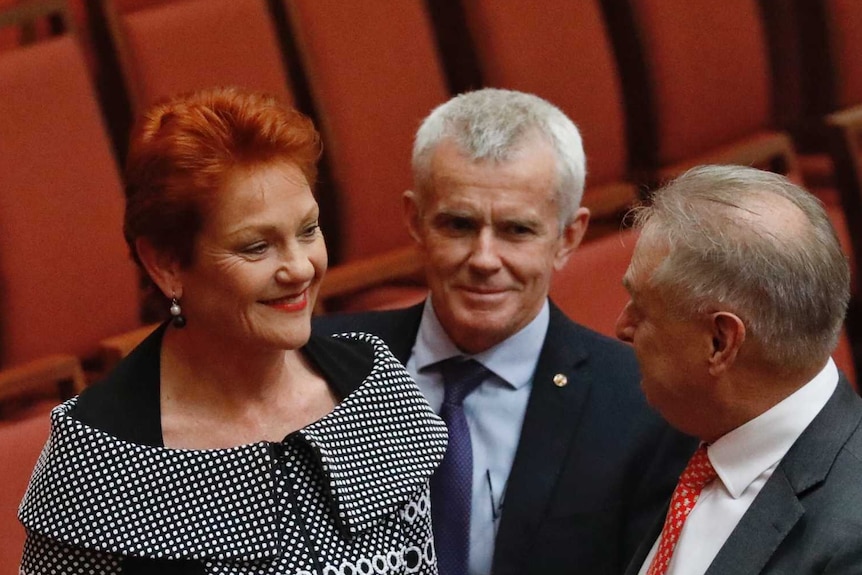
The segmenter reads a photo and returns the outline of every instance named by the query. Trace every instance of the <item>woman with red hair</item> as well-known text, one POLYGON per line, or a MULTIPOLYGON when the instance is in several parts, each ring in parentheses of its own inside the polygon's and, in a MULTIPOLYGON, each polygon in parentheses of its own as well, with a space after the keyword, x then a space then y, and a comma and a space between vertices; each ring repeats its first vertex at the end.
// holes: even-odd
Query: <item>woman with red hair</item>
POLYGON ((19 512, 28 533, 22 573, 236 573, 365 573, 436 572, 428 500, 428 479, 445 451, 446 431, 403 368, 379 339, 363 333, 321 338, 310 334, 310 319, 328 259, 318 220, 318 207, 312 192, 321 143, 309 119, 272 98, 231 89, 217 89, 180 97, 154 107, 134 130, 128 159, 125 235, 132 254, 164 297, 171 316, 105 379, 52 412, 52 431, 19 512))

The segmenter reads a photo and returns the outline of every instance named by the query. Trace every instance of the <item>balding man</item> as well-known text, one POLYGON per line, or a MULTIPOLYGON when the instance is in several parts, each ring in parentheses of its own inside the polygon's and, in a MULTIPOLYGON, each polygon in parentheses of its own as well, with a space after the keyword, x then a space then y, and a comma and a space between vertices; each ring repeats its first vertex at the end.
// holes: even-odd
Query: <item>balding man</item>
POLYGON ((624 281, 632 297, 618 321, 618 337, 633 344, 642 372, 642 387, 650 404, 673 426, 703 441, 681 477, 663 522, 658 522, 628 569, 628 575, 859 574, 862 567, 862 402, 830 358, 839 336, 849 300, 849 267, 822 206, 813 196, 781 176, 747 167, 709 166, 693 169, 655 194, 653 204, 635 215, 641 234, 624 281))

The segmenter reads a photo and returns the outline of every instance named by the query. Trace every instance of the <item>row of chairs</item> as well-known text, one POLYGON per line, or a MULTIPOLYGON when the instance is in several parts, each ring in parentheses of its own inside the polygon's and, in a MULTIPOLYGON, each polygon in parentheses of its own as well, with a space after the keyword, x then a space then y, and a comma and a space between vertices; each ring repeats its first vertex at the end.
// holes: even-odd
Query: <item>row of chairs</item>
MULTIPOLYGON (((218 83, 236 83, 277 93, 318 117, 326 135, 333 189, 341 206, 338 221, 340 248, 332 261, 349 261, 405 245, 407 238, 400 225, 367 227, 367 199, 376 188, 388 202, 410 183, 406 159, 415 123, 454 90, 485 85, 516 87, 538 93, 557 103, 581 125, 590 148, 591 179, 586 201, 598 215, 615 214, 639 195, 638 190, 700 161, 747 161, 799 176, 800 163, 785 128, 795 135, 805 132, 805 149, 818 149, 811 135, 825 112, 862 101, 853 85, 860 9, 849 1, 732 0, 719 6, 709 1, 601 0, 544 2, 541 10, 524 0, 501 3, 486 0, 373 2, 348 7, 334 1, 284 0, 98 0, 73 11, 87 33, 101 85, 118 88, 107 96, 112 123, 127 127, 132 115, 166 94, 218 83), (122 93, 127 94, 131 109, 123 119, 115 110, 122 93), (811 21, 822 21, 822 42, 802 41, 812 36, 811 21), (699 34, 707 22, 711 34, 699 34)), ((823 155, 806 154, 801 165, 810 175, 824 172, 823 155)))
MULTIPOLYGON (((607 235, 585 244, 576 251, 568 265, 554 276, 551 291, 552 298, 575 320, 607 334, 613 334, 615 319, 628 297, 619 280, 628 265, 637 236, 636 232, 629 230, 616 235, 607 235)), ((0 490, 0 572, 14 572, 20 559, 25 532, 15 519, 18 503, 23 495, 30 472, 48 433, 48 419, 43 414, 0 426, 0 468, 5 469, 0 490)), ((847 338, 843 336, 835 356, 836 361, 852 381, 857 381, 847 338)), ((121 354, 137 341, 142 334, 131 337, 120 338, 110 343, 107 347, 121 354)))
MULTIPOLYGON (((338 219, 326 226, 328 239, 339 246, 322 293, 322 309, 369 309, 414 301, 424 293, 416 258, 400 218, 379 215, 399 213, 399 193, 410 186, 409 151, 416 123, 456 87, 487 85, 525 90, 548 98, 576 120, 583 132, 591 168, 585 202, 593 210, 596 230, 619 228, 618 216, 655 184, 695 164, 717 162, 755 164, 803 181, 807 165, 856 269, 862 249, 858 173, 858 107, 826 115, 832 109, 862 101, 862 91, 851 78, 862 41, 862 8, 852 2, 824 1, 797 4, 819 7, 824 33, 791 50, 803 24, 819 20, 790 1, 732 0, 718 4, 707 0, 548 0, 539 11, 529 0, 461 0, 441 14, 440 3, 411 0, 348 3, 325 0, 109 0, 84 3, 59 0, 0 0, 13 5, 0 13, 0 29, 19 29, 27 40, 66 32, 23 47, 3 45, 0 82, 4 144, 0 159, 6 192, 2 196, 0 264, 4 283, 0 329, 0 369, 52 354, 73 354, 98 371, 98 340, 140 325, 138 278, 119 236, 123 188, 114 158, 123 156, 106 135, 118 129, 110 104, 128 93, 132 113, 168 94, 215 84, 236 84, 271 91, 317 117, 327 148, 323 206, 337 206, 338 219), (833 100, 797 105, 797 115, 779 98, 785 77, 800 77, 798 94, 815 93, 805 82, 826 77, 813 62, 831 70, 833 100), (94 72, 97 86, 119 86, 117 93, 99 93, 91 79, 94 72), (112 56, 121 82, 109 82, 112 56), (819 49, 830 54, 827 64, 811 56, 819 49), (822 169, 833 163, 832 177, 822 169)), ((850 321, 851 337, 860 330, 850 321)))
MULTIPOLYGON (((421 1, 345 3, 325 0, 108 0, 86 3, 84 27, 63 0, 18 0, 0 16, 0 24, 30 30, 40 14, 48 16, 48 31, 90 29, 88 46, 101 45, 118 63, 123 89, 136 113, 163 95, 213 84, 239 84, 280 94, 286 100, 306 104, 324 131, 332 196, 323 198, 324 205, 338 205, 339 220, 328 228, 330 240, 341 246, 322 297, 326 305, 348 292, 347 306, 364 308, 388 305, 402 296, 394 289, 356 297, 370 283, 400 279, 415 284, 418 271, 404 227, 397 218, 379 218, 379 213, 398 213, 398 194, 410 186, 408 155, 412 134, 419 119, 449 96, 453 62, 440 57, 441 21, 464 33, 454 42, 469 84, 510 87, 537 93, 555 102, 582 126, 590 160, 590 178, 585 200, 599 222, 620 213, 653 184, 699 162, 733 162, 760 165, 802 180, 802 165, 823 166, 822 155, 797 156, 791 135, 778 124, 777 69, 788 49, 770 58, 770 47, 793 35, 793 19, 770 17, 769 6, 793 6, 764 0, 731 0, 720 5, 704 0, 619 0, 549 1, 539 10, 529 1, 463 0, 442 19, 421 1), (96 42, 98 22, 103 22, 107 40, 96 42), (699 33, 706 21, 711 34, 699 33), (307 99, 297 84, 307 85, 307 99)), ((0 367, 53 351, 93 355, 94 333, 110 334, 134 321, 135 306, 126 304, 135 284, 117 232, 121 186, 103 124, 93 120, 98 105, 87 75, 94 67, 105 86, 111 58, 75 55, 75 34, 24 49, 6 48, 5 64, 21 73, 8 75, 3 129, 11 149, 3 157, 7 187, 32 187, 32 192, 9 194, 4 236, 26 239, 37 221, 45 222, 69 254, 93 253, 93 257, 67 258, 56 248, 47 253, 62 266, 78 265, 80 282, 50 282, 51 267, 26 264, 45 255, 29 240, 2 257, 8 273, 0 367), (47 345, 41 326, 49 326, 82 343, 47 345), (98 299, 94 310, 66 304, 62 313, 42 302, 63 300, 74 302, 98 299), (61 205, 54 190, 44 185, 48 175, 71 188, 61 205), (66 161, 82 144, 89 146, 81 161, 66 161), (43 297, 33 297, 34 286, 54 287, 43 297), (59 75, 49 67, 73 59, 59 75), (70 117, 87 125, 72 127, 70 117)), ((853 109, 824 117, 812 104, 802 110, 796 132, 831 132, 838 186, 820 189, 855 265, 859 237, 858 158, 853 109)), ((820 5, 831 49, 830 69, 853 71, 853 31, 861 28, 858 4, 822 1, 820 5)), ((835 72, 834 105, 854 103, 854 83, 835 72)), ((805 150, 817 149, 815 137, 804 139, 805 150)), ((795 72, 807 71, 801 58, 795 72)), ((402 297, 416 298, 416 287, 402 297)))
MULTIPOLYGON (((862 122, 862 9, 856 1, 708 0, 545 0, 540 7, 528 0, 397 1, 267 0, 0 0, 0 84, 0 380, 0 405, 50 382, 52 393, 66 396, 80 391, 90 378, 116 361, 150 328, 140 327, 138 276, 126 253, 120 231, 123 186, 117 169, 131 117, 160 96, 214 84, 238 84, 275 93, 311 114, 323 131, 327 154, 320 200, 330 219, 327 237, 336 249, 323 291, 324 309, 386 307, 415 301, 424 294, 414 254, 397 214, 400 192, 410 186, 409 149, 418 120, 456 91, 486 85, 536 92, 556 104, 580 124, 591 168, 585 202, 598 218, 598 230, 619 228, 617 217, 656 183, 698 162, 750 163, 808 181, 825 200, 854 263, 862 250, 860 239, 859 135, 862 122)), ((551 295, 572 318, 612 336, 614 322, 627 297, 620 283, 637 235, 627 232, 592 236, 554 279, 551 295)), ((40 403, 37 418, 0 424, 1 464, 18 478, 0 502, 0 570, 17 565, 23 534, 12 516, 48 426, 40 403)), ((856 381, 849 341, 845 336, 835 356, 840 366, 856 381)))

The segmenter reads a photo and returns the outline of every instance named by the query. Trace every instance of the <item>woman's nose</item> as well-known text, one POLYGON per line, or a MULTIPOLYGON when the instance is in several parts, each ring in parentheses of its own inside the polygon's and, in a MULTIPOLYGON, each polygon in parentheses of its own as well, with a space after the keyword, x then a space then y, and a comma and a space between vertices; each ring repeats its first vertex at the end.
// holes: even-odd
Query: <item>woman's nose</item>
POLYGON ((286 283, 294 283, 308 281, 314 276, 314 267, 309 258, 299 254, 290 254, 283 257, 281 264, 276 272, 276 279, 281 282, 286 283))

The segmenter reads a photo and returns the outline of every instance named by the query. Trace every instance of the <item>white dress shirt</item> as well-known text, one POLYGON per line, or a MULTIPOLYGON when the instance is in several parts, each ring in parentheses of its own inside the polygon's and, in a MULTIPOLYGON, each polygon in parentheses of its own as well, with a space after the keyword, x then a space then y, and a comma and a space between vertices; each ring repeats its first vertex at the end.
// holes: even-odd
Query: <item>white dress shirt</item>
MULTIPOLYGON (((666 575, 700 575, 704 574, 728 538, 790 448, 825 405, 836 389, 839 377, 835 364, 831 357, 824 368, 808 383, 761 415, 724 435, 708 447, 708 456, 719 477, 704 488, 697 502, 686 520, 670 562, 666 575)), ((645 575, 660 543, 657 539, 638 574, 645 575)))
MULTIPOLYGON (((499 344, 471 357, 493 373, 463 401, 464 411, 470 431, 473 455, 473 481, 470 538, 469 575, 488 575, 491 570, 497 528, 504 503, 505 490, 518 444, 532 385, 532 380, 549 325, 550 312, 547 300, 538 315, 525 327, 499 344)), ((464 355, 448 337, 436 316, 431 303, 427 298, 415 343, 406 366, 433 409, 439 414, 445 392, 442 377, 436 364, 451 357, 464 355)))

